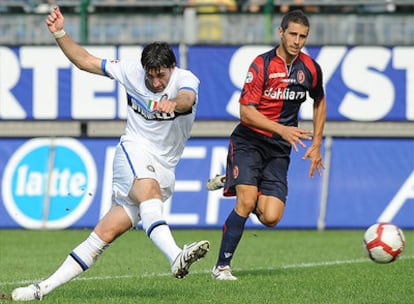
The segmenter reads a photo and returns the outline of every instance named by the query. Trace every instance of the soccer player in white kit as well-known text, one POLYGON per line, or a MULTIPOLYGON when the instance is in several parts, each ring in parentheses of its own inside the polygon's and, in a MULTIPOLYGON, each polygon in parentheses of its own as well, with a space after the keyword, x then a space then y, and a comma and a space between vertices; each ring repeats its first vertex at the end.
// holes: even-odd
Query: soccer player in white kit
POLYGON ((105 60, 96 57, 74 42, 64 30, 64 18, 58 7, 54 8, 45 21, 49 29, 54 36, 58 45, 70 61, 78 68, 94 74, 106 76, 117 81, 126 88, 128 103, 126 132, 121 138, 116 150, 113 165, 112 209, 101 219, 87 239, 76 247, 67 257, 61 266, 49 277, 43 281, 13 290, 11 299, 18 301, 40 300, 56 288, 78 276, 92 266, 97 259, 112 241, 136 225, 141 220, 142 226, 148 236, 167 258, 171 266, 171 271, 176 278, 182 278, 187 274, 192 263, 205 256, 209 248, 209 242, 204 240, 185 245, 183 249, 178 247, 162 214, 162 204, 173 194, 175 179, 175 168, 182 154, 194 121, 197 102, 199 79, 189 71, 176 67, 176 59, 172 50, 166 43, 158 42, 147 45, 142 52, 141 61, 105 60))

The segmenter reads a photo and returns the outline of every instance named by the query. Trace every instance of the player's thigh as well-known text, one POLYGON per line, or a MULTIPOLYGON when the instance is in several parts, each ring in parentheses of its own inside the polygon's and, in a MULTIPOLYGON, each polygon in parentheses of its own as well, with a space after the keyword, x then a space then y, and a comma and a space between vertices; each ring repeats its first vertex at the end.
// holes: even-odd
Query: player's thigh
POLYGON ((150 198, 158 198, 161 196, 162 201, 166 200, 172 195, 175 181, 174 169, 164 167, 159 162, 154 155, 147 151, 138 149, 133 143, 127 142, 122 142, 117 148, 114 159, 113 170, 113 196, 116 202, 121 203, 125 200, 129 200, 129 195, 132 188, 134 193, 132 203, 138 203, 150 198), (135 183, 137 180, 142 182, 135 183), (154 185, 154 180, 157 185, 154 185), (139 196, 140 192, 143 195, 139 196))
POLYGON ((266 196, 272 196, 278 199, 284 203, 286 203, 288 192, 288 188, 287 175, 290 161, 289 157, 277 157, 271 159, 264 168, 262 174, 262 179, 259 186, 259 192, 266 196))
POLYGON ((137 205, 142 202, 153 198, 160 199, 162 198, 159 183, 155 180, 151 178, 144 178, 140 179, 136 178, 134 181, 132 186, 129 192, 128 197, 137 205))
POLYGON ((233 142, 233 146, 230 147, 228 155, 227 164, 227 172, 226 179, 228 176, 228 183, 232 183, 232 186, 241 185, 253 185, 257 186, 260 179, 261 174, 261 170, 264 164, 263 156, 260 150, 261 148, 244 141, 239 140, 233 142))

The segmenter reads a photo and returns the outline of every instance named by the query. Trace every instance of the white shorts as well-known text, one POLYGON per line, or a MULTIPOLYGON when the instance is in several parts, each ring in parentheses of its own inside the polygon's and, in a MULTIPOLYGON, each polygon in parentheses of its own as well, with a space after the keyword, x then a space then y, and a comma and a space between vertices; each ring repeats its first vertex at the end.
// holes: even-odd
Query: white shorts
POLYGON ((122 205, 130 218, 134 228, 140 220, 139 208, 128 196, 135 178, 151 178, 155 180, 159 183, 163 202, 167 200, 173 194, 175 181, 174 169, 165 167, 156 159, 155 155, 144 149, 132 141, 122 141, 117 146, 114 158, 113 165, 112 198, 112 202, 116 204, 122 205))

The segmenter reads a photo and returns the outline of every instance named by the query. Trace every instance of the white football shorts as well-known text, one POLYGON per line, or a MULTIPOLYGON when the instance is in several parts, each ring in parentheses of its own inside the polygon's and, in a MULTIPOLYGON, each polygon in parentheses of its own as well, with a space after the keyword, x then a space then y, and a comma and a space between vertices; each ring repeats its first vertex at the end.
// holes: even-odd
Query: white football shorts
POLYGON ((112 198, 112 202, 123 206, 131 220, 134 228, 140 220, 139 207, 129 199, 128 194, 135 178, 150 178, 154 179, 159 183, 163 202, 167 200, 172 194, 174 190, 175 179, 174 170, 163 166, 161 164, 152 153, 140 147, 136 142, 130 141, 123 141, 118 144, 115 152, 113 164, 112 198))

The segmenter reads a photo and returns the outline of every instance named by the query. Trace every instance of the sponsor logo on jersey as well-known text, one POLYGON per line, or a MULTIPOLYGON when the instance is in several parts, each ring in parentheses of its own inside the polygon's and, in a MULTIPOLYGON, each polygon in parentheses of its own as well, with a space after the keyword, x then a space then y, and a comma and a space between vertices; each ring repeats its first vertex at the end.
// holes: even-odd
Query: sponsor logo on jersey
POLYGON ((140 99, 135 98, 128 94, 127 97, 128 101, 128 105, 132 108, 133 111, 140 115, 147 120, 171 120, 175 119, 178 115, 186 115, 192 113, 192 109, 187 112, 182 113, 172 112, 174 113, 157 112, 157 108, 160 101, 168 99, 168 95, 166 94, 162 95, 159 101, 154 100, 152 99, 148 99, 147 102, 139 100, 140 99))
POLYGON ((280 72, 276 73, 273 73, 269 74, 268 78, 271 79, 278 78, 282 78, 286 77, 286 73, 284 72, 280 72))
POLYGON ((31 229, 46 228, 66 228, 80 219, 88 209, 92 201, 97 182, 97 175, 94 161, 88 150, 78 141, 71 138, 49 139, 38 138, 27 141, 14 153, 7 163, 2 183, 2 191, 4 204, 10 216, 23 227, 31 229))
POLYGON ((253 78, 253 73, 249 71, 246 76, 245 82, 247 83, 251 83, 254 77, 253 78))
POLYGON ((293 84, 297 84, 297 80, 296 79, 288 78, 286 79, 281 79, 280 82, 283 83, 287 83, 291 85, 293 84))
POLYGON ((170 114, 168 113, 161 113, 156 110, 154 111, 149 112, 148 109, 146 109, 142 107, 133 101, 132 101, 128 103, 134 111, 135 112, 143 117, 147 120, 171 120, 175 118, 176 117, 176 113, 174 112, 170 114))
POLYGON ((147 120, 174 120, 177 116, 190 114, 192 113, 192 109, 186 112, 181 113, 175 112, 171 113, 161 113, 157 111, 158 104, 163 100, 169 99, 167 94, 162 95, 159 101, 154 100, 152 99, 148 99, 147 102, 138 99, 128 94, 127 96, 128 100, 128 104, 132 109, 136 113, 143 117, 147 120))
POLYGON ((273 90, 273 88, 264 91, 264 95, 273 99, 284 100, 296 101, 303 100, 306 98, 306 92, 304 91, 297 91, 291 90, 288 88, 283 89, 281 88, 276 89, 278 90, 273 90))
POLYGON ((305 74, 303 70, 299 70, 297 74, 296 78, 299 84, 300 82, 300 84, 304 83, 305 79, 305 74))

